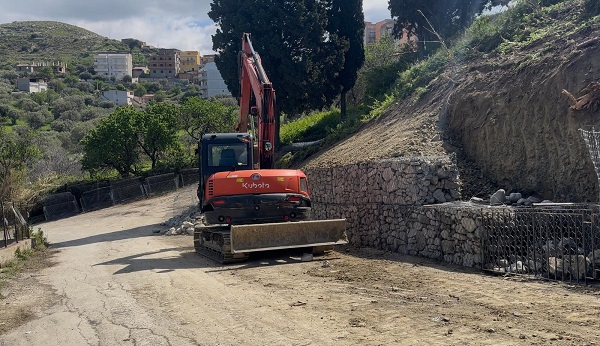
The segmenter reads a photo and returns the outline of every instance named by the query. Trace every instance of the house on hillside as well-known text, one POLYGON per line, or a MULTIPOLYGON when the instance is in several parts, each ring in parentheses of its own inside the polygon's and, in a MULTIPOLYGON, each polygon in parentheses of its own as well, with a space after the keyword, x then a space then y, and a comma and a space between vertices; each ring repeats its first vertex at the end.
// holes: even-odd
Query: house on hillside
POLYGON ((211 98, 218 95, 224 95, 231 96, 231 94, 228 90, 227 86, 224 81, 217 67, 215 62, 209 62, 201 68, 199 75, 200 88, 201 92, 203 98, 211 98))
POLYGON ((106 90, 108 91, 103 91, 101 95, 101 99, 113 102, 118 105, 132 105, 132 100, 134 96, 133 91, 117 90, 106 90))
POLYGON ((17 87, 19 91, 23 91, 29 93, 33 93, 47 91, 48 87, 46 82, 43 78, 18 78, 17 83, 17 87))
POLYGON ((48 67, 52 70, 55 75, 61 75, 66 73, 66 63, 56 62, 36 62, 29 64, 20 64, 16 65, 16 71, 23 73, 39 73, 43 68, 48 67))
POLYGON ((95 55, 94 56, 94 69, 97 75, 105 77, 106 79, 113 77, 117 80, 122 80, 127 75, 132 77, 132 71, 133 65, 131 53, 100 53, 95 55))
POLYGON ((148 65, 150 72, 150 78, 175 78, 180 71, 180 51, 176 49, 160 49, 158 53, 150 55, 148 61, 148 65))

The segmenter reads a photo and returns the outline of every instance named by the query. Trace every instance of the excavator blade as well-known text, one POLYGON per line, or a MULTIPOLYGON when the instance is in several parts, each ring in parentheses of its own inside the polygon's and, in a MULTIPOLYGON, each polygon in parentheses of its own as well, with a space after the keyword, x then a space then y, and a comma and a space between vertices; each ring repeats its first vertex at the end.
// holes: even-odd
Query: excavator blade
POLYGON ((243 225, 231 225, 231 249, 232 253, 243 253, 291 248, 331 246, 335 245, 348 243, 347 236, 345 231, 346 223, 345 219, 335 219, 331 220, 318 220, 276 223, 255 224, 243 225))

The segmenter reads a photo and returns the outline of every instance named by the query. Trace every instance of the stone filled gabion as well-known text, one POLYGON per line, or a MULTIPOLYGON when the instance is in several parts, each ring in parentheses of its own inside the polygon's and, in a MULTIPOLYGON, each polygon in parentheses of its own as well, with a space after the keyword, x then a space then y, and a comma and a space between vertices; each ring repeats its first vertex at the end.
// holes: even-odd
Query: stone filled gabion
POLYGON ((460 184, 457 166, 448 158, 431 159, 427 158, 399 159, 362 163, 331 168, 305 169, 311 185, 311 195, 313 203, 313 218, 322 219, 342 217, 347 219, 347 233, 351 244, 397 252, 408 255, 425 257, 470 267, 482 265, 481 244, 482 223, 479 209, 460 204, 445 203, 460 200, 460 184))

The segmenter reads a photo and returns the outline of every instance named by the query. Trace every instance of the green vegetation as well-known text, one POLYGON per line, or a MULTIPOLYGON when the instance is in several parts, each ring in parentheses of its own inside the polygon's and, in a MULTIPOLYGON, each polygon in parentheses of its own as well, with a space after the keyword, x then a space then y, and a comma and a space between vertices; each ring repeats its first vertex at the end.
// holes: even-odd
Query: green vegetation
MULTIPOLYGON (((35 256, 39 253, 45 252, 48 246, 47 238, 45 238, 42 230, 38 228, 38 231, 34 232, 30 229, 30 233, 35 245, 35 247, 22 250, 18 247, 15 251, 15 259, 11 261, 3 263, 0 263, 0 292, 4 287, 8 280, 15 278, 22 269, 27 265, 29 261, 35 261, 40 260, 35 256)), ((0 294, 0 299, 6 298, 0 294)))

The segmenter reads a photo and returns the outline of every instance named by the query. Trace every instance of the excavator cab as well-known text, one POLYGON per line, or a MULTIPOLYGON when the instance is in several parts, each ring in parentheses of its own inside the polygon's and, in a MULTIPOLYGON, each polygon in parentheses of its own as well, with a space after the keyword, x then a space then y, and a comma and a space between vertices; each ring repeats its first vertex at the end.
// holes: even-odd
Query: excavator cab
POLYGON ((222 133, 218 134, 205 134, 199 142, 198 146, 200 175, 199 184, 197 194, 202 205, 204 188, 208 177, 218 172, 244 170, 250 170, 253 166, 253 139, 250 134, 236 133, 222 133))

